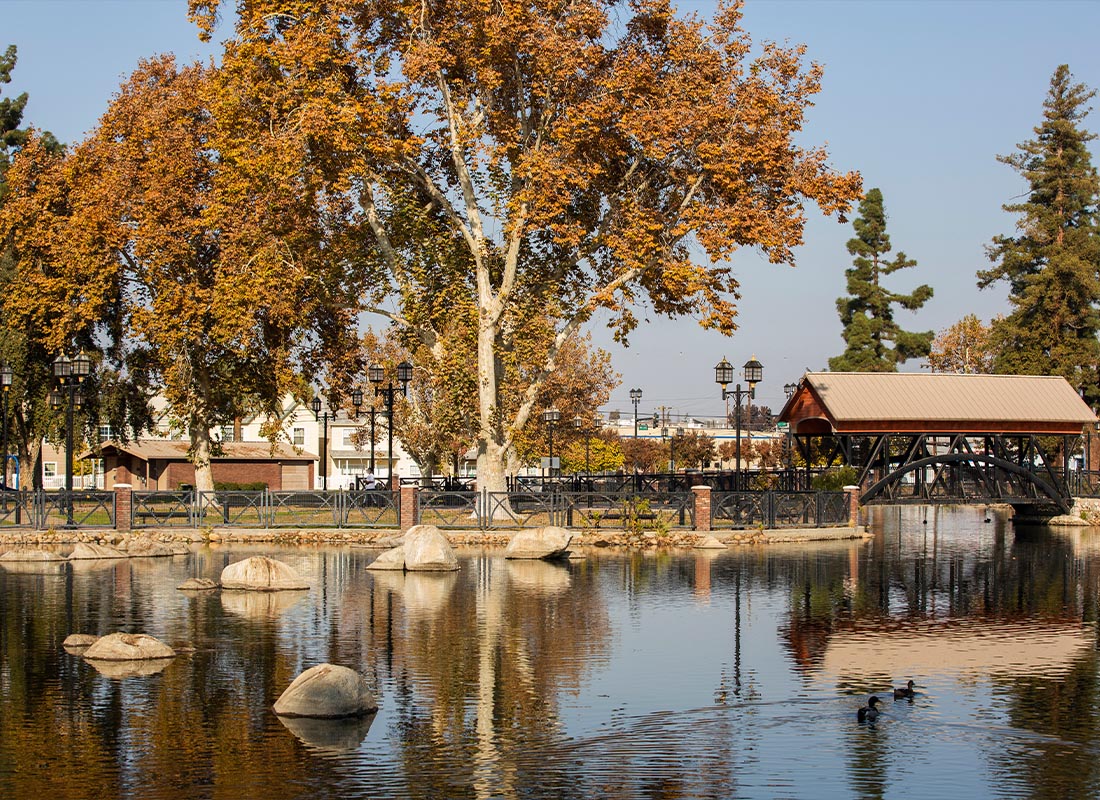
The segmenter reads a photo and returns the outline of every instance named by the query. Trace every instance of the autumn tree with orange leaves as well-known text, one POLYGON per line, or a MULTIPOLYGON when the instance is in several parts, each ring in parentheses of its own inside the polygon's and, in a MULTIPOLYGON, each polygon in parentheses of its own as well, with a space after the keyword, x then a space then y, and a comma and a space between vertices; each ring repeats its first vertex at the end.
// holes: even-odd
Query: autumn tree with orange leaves
POLYGON ((47 350, 62 353, 94 323, 107 346, 105 356, 140 372, 145 384, 162 392, 177 423, 188 432, 197 490, 213 490, 210 463, 218 447, 212 431, 250 412, 274 412, 286 391, 307 394, 301 378, 319 370, 321 349, 330 369, 355 369, 358 343, 354 327, 360 287, 343 279, 358 250, 342 226, 343 198, 328 199, 313 181, 309 160, 288 157, 295 143, 255 140, 247 155, 251 166, 265 171, 266 183, 235 167, 242 155, 225 146, 208 69, 198 66, 177 68, 170 56, 145 61, 124 85, 92 135, 61 160, 16 159, 11 168, 3 225, 12 245, 19 277, 3 300, 8 317, 32 322, 47 313, 56 321, 43 335, 47 350))
MULTIPOLYGON (((801 243, 807 201, 829 214, 843 213, 860 193, 859 176, 832 172, 823 149, 799 146, 806 107, 820 88, 821 68, 803 63, 803 48, 765 43, 754 58, 738 4, 720 5, 710 22, 679 15, 663 0, 553 2, 514 0, 394 0, 382 4, 335 0, 320 5, 291 0, 189 0, 192 16, 208 36, 219 11, 234 13, 234 34, 222 57, 220 94, 270 140, 308 139, 309 159, 323 161, 330 180, 324 191, 348 198, 371 235, 371 252, 388 282, 365 296, 371 309, 408 330, 440 358, 453 302, 469 317, 476 346, 478 483, 482 488, 501 491, 517 439, 537 412, 565 345, 600 311, 621 340, 634 328, 639 303, 664 316, 694 316, 701 325, 728 335, 734 332, 738 284, 726 261, 739 247, 755 247, 774 263, 793 264, 792 249, 801 243), (541 360, 534 368, 510 377, 509 355, 517 335, 537 322, 547 322, 541 360)), ((246 160, 253 132, 245 130, 232 150, 246 160)))

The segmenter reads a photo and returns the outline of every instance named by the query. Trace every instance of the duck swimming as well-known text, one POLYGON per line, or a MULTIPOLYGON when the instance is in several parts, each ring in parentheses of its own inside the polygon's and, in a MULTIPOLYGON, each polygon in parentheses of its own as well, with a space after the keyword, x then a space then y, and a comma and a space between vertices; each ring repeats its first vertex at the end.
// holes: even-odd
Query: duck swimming
POLYGON ((915 684, 913 680, 909 680, 905 688, 893 688, 893 696, 895 700, 902 699, 911 699, 915 697, 915 692, 914 688, 915 684))
POLYGON ((857 711, 857 720, 860 722, 874 722, 881 712, 877 708, 877 704, 881 701, 876 695, 869 696, 868 705, 861 708, 857 711))

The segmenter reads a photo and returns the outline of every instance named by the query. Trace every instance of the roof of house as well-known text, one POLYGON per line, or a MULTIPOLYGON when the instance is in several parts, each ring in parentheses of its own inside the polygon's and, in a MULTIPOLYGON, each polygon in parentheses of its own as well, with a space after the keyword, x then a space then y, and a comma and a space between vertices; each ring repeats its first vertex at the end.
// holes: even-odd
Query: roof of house
POLYGON ((804 393, 809 392, 820 405, 816 410, 825 414, 838 430, 861 423, 920 422, 929 426, 939 423, 970 424, 975 431, 1005 427, 1051 431, 1058 425, 1068 430, 1097 422, 1097 417, 1062 376, 1035 376, 932 373, 872 373, 822 372, 805 374, 799 389, 782 410, 781 419, 795 421, 810 416, 816 403, 809 403, 804 393))
MULTIPOLYGON (((125 443, 112 441, 102 443, 96 452, 89 451, 81 455, 82 458, 122 453, 126 453, 146 461, 155 459, 166 460, 186 460, 189 448, 189 442, 180 440, 158 439, 139 439, 125 443)), ((222 454, 214 457, 213 461, 227 461, 316 460, 316 455, 296 449, 285 443, 272 443, 266 442, 229 442, 221 444, 222 454)))

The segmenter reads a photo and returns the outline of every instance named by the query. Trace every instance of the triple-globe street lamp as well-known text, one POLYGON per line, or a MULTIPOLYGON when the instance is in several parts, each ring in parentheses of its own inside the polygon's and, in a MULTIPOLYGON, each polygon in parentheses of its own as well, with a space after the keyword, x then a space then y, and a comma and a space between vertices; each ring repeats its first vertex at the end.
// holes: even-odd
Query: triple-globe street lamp
POLYGON ((84 395, 79 389, 91 373, 92 367, 92 359, 82 351, 76 357, 69 359, 63 353, 53 361, 53 375, 57 380, 59 388, 50 392, 48 400, 51 407, 55 409, 66 407, 66 475, 64 504, 66 511, 66 525, 71 528, 74 524, 73 487, 74 410, 82 409, 84 402, 84 395))
POLYGON ((762 364, 753 356, 743 367, 743 377, 749 388, 743 391, 740 383, 736 384, 735 389, 731 391, 726 388, 734 379, 734 369, 725 357, 715 366, 715 380, 722 388, 723 401, 731 397, 735 399, 736 409, 736 485, 735 490, 740 491, 742 487, 741 438, 741 406, 742 398, 746 399, 749 413, 751 431, 751 401, 753 397, 756 384, 762 380, 762 364))
MULTIPOLYGON (((329 420, 335 421, 338 416, 338 410, 331 411, 326 405, 322 414, 323 404, 320 395, 315 395, 310 405, 316 420, 321 421, 323 425, 323 431, 321 441, 321 473, 322 491, 327 491, 328 428, 329 420)), ((353 415, 357 420, 363 401, 363 392, 356 388, 351 394, 354 411, 353 415)))
MULTIPOLYGON (((413 376, 413 367, 408 361, 403 361, 396 366, 396 374, 400 387, 395 386, 392 377, 387 381, 385 386, 381 385, 386 379, 386 370, 380 365, 371 365, 368 369, 368 377, 375 389, 375 397, 383 396, 387 418, 388 440, 387 458, 388 462, 387 481, 391 490, 394 488, 392 478, 394 461, 393 456, 393 409, 395 394, 399 390, 402 396, 407 396, 407 387, 413 376)), ((374 410, 372 407, 371 454, 371 472, 374 473, 374 410)))

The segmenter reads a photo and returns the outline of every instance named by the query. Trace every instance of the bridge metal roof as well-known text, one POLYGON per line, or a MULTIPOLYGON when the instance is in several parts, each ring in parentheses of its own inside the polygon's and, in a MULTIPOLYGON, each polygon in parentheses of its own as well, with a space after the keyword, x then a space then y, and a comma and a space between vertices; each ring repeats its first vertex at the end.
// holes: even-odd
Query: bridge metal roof
POLYGON ((1079 434, 1085 424, 1096 424, 1097 417, 1062 376, 975 375, 969 374, 807 372, 779 417, 799 432, 801 422, 828 420, 834 433, 962 431, 972 433, 1046 433, 1079 434))

